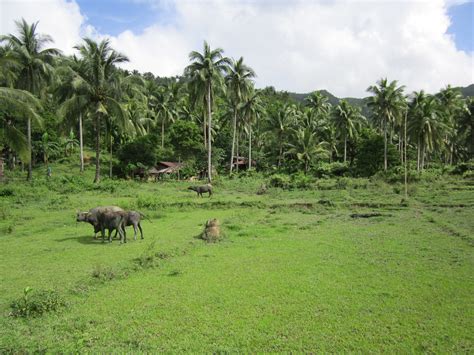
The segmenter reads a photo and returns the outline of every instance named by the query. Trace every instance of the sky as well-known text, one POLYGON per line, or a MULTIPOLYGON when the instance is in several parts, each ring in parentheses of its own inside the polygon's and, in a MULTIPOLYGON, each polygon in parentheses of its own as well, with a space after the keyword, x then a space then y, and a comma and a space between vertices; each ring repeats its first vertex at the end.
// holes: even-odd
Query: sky
POLYGON ((241 56, 257 72, 256 87, 273 86, 277 89, 303 93, 321 89, 325 89, 339 97, 367 97, 366 89, 384 76, 406 86, 408 92, 423 89, 429 92, 436 92, 447 85, 464 86, 474 83, 474 2, 465 0, 114 0, 0 0, 0 34, 16 33, 14 21, 24 17, 28 22, 39 21, 38 31, 52 36, 55 41, 53 45, 67 54, 75 53, 73 48, 85 36, 98 40, 110 38, 113 48, 128 56, 131 61, 122 67, 163 76, 180 75, 189 63, 188 55, 191 50, 202 51, 203 41, 207 40, 212 48, 221 47, 226 56, 237 59, 241 56))

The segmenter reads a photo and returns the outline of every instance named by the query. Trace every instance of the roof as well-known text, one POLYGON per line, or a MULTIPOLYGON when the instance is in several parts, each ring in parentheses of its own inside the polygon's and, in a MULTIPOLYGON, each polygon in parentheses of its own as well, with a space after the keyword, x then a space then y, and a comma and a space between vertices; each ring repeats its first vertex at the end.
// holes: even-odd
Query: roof
POLYGON ((160 169, 156 167, 153 167, 147 171, 151 175, 155 175, 172 173, 176 172, 182 168, 184 164, 183 163, 165 162, 159 162, 158 166, 159 165, 166 166, 165 168, 160 169))
POLYGON ((158 161, 158 165, 163 165, 168 167, 172 167, 181 166, 182 164, 183 163, 173 162, 160 161, 159 163, 158 161))

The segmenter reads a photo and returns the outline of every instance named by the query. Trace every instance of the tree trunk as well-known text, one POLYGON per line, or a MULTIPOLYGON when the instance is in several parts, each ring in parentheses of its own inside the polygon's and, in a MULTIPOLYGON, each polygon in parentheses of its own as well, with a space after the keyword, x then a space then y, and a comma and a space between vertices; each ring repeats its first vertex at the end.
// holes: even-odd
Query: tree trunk
POLYGON ((31 120, 29 117, 27 120, 27 141, 29 153, 29 157, 27 177, 27 181, 31 181, 32 177, 32 151, 31 132, 31 120))
POLYGON ((385 118, 384 123, 384 171, 387 171, 388 166, 387 157, 387 121, 385 118))
POLYGON ((99 183, 100 181, 100 118, 99 114, 97 114, 95 119, 96 139, 96 169, 95 174, 94 183, 99 183))
POLYGON ((407 111, 405 112, 404 129, 404 136, 402 142, 403 142, 404 162, 405 174, 404 178, 405 186, 405 198, 407 201, 408 197, 408 180, 407 175, 408 177, 407 164, 407 111))
POLYGON ((80 172, 82 173, 84 170, 84 160, 83 145, 83 141, 82 122, 82 114, 79 114, 79 134, 80 152, 80 172))
POLYGON ((249 126, 249 157, 248 166, 248 170, 251 170, 251 166, 252 146, 252 129, 250 123, 249 126))
POLYGON ((162 119, 161 132, 161 139, 162 137, 161 142, 162 140, 161 144, 161 147, 163 150, 164 146, 164 118, 162 119))
POLYGON ((239 134, 237 132, 236 143, 236 156, 237 160, 236 169, 237 174, 239 171, 239 165, 238 163, 240 154, 239 156, 239 134))
POLYGON ((347 157, 347 136, 345 136, 344 139, 344 163, 346 163, 347 157))
POLYGON ((421 159, 422 159, 421 162, 421 170, 424 170, 425 158, 425 145, 423 144, 421 159))
POLYGON ((238 109, 234 108, 233 127, 233 136, 231 152, 230 167, 230 174, 232 174, 233 168, 234 155, 235 151, 234 152, 236 138, 236 134, 237 118, 237 110, 238 109))
POLYGON ((418 138, 417 151, 417 171, 420 171, 421 153, 421 142, 420 138, 418 138))
POLYGON ((279 151, 278 164, 278 168, 280 168, 281 164, 282 157, 283 151, 282 141, 280 139, 279 146, 279 151))
POLYGON ((113 154, 113 137, 110 131, 110 152, 109 169, 109 178, 112 178, 112 173, 113 165, 112 160, 113 154))
POLYGON ((211 101, 211 82, 208 83, 208 88, 207 92, 208 100, 207 104, 208 108, 208 182, 211 183, 212 181, 212 165, 211 136, 212 122, 211 101))

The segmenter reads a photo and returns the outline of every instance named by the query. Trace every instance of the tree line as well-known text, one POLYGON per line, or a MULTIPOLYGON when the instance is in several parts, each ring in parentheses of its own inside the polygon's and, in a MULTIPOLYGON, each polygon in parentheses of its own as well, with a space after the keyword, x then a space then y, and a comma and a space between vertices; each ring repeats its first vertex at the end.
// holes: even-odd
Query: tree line
POLYGON ((419 172, 429 164, 451 165, 472 159, 474 151, 474 97, 463 98, 459 90, 448 86, 433 95, 421 91, 409 93, 397 82, 383 78, 366 90, 372 95, 365 101, 370 113, 364 117, 360 107, 343 100, 332 106, 323 92, 315 91, 298 104, 285 92, 280 92, 271 87, 256 90, 254 82, 257 73, 241 58, 236 60, 226 57, 220 48, 212 49, 206 41, 201 51, 192 51, 183 75, 171 78, 156 77, 152 74, 120 69, 117 65, 128 61, 127 57, 113 49, 107 39, 101 41, 85 38, 75 47, 78 55, 66 56, 50 46, 54 39, 37 31, 38 23, 17 22, 17 33, 0 36, 0 148, 12 169, 19 160, 27 167, 27 178, 32 179, 32 163, 41 159, 46 164, 52 159, 71 155, 78 148, 80 153, 79 171, 84 171, 84 145, 95 149, 95 183, 101 180, 101 153, 108 151, 109 174, 132 175, 135 169, 152 167, 158 160, 185 161, 190 175, 205 170, 209 182, 216 170, 234 175, 241 166, 235 162, 240 159, 251 169, 310 173, 324 164, 338 166, 352 173, 366 176, 381 170, 385 171, 410 160, 419 172))

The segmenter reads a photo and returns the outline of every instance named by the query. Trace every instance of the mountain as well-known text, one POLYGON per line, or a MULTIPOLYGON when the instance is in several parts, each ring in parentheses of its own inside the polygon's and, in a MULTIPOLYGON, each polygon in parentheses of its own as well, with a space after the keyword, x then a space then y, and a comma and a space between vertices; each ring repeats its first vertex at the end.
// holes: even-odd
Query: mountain
POLYGON ((460 89, 464 97, 473 96, 474 96, 474 84, 472 84, 466 87, 458 87, 458 89, 460 89))
MULTIPOLYGON (((338 98, 326 90, 319 90, 322 94, 328 98, 328 102, 334 106, 338 104, 341 99, 345 99, 347 101, 352 105, 361 107, 362 114, 367 117, 370 113, 366 104, 368 98, 353 98, 349 97, 343 98, 338 98)), ((298 93, 288 92, 289 97, 299 103, 302 103, 306 97, 310 95, 310 93, 298 93)), ((474 96, 474 83, 466 87, 457 87, 461 92, 464 97, 474 96)))

